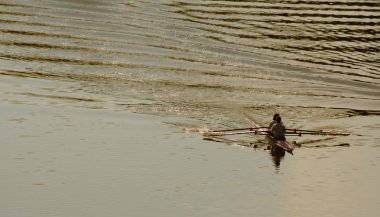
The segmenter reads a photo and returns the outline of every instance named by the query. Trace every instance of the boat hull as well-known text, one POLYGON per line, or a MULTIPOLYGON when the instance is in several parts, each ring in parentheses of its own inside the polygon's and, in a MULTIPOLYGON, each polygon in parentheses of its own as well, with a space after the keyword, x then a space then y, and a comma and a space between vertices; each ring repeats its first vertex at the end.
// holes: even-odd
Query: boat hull
POLYGON ((266 138, 271 141, 272 145, 274 145, 285 150, 287 152, 293 155, 293 149, 291 145, 285 140, 276 140, 273 136, 269 135, 266 135, 266 138))

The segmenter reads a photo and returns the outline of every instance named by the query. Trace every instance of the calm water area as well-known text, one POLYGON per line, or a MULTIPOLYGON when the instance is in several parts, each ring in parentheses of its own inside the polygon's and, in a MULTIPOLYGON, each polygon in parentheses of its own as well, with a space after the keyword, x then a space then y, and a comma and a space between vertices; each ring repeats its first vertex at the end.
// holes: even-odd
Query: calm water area
POLYGON ((379 215, 380 193, 380 0, 248 0, 242 1, 182 0, 0 0, 0 126, 2 141, 0 145, 0 217, 41 217, 62 216, 66 217, 177 216, 279 216, 374 217, 379 215), (293 155, 274 156, 268 149, 269 144, 263 136, 245 135, 204 139, 201 133, 205 130, 265 126, 270 122, 274 113, 280 113, 287 128, 314 130, 327 129, 352 135, 337 137, 312 135, 288 136, 288 141, 297 143, 293 155))

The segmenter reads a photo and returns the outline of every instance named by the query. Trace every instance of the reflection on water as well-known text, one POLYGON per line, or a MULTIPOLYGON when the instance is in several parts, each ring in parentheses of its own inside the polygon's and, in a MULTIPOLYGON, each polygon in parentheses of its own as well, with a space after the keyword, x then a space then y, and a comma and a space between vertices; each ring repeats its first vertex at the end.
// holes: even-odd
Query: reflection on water
POLYGON ((285 150, 281 148, 274 145, 272 145, 270 149, 270 154, 274 165, 277 171, 280 169, 280 164, 282 159, 284 158, 285 154, 285 150))

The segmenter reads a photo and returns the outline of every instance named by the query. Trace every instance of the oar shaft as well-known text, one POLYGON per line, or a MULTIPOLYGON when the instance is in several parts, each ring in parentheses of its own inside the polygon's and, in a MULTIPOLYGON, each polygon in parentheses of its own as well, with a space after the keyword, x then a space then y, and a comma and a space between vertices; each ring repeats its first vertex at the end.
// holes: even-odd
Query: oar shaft
POLYGON ((258 129, 266 129, 266 127, 253 127, 249 128, 242 128, 230 129, 214 130, 211 132, 222 132, 237 131, 248 130, 252 131, 258 129))
POLYGON ((300 135, 298 136, 305 135, 326 135, 339 136, 337 135, 344 136, 348 136, 351 134, 347 133, 340 133, 324 132, 287 132, 286 135, 300 135))
POLYGON ((350 133, 346 133, 332 132, 321 130, 317 131, 311 130, 307 130, 291 129, 286 129, 286 133, 289 134, 299 134, 316 135, 339 135, 346 136, 350 135, 350 133))
POLYGON ((268 131, 257 131, 253 130, 253 131, 235 132, 209 132, 204 134, 204 135, 209 136, 220 136, 235 135, 248 134, 263 135, 267 135, 268 133, 268 131))
POLYGON ((309 130, 295 129, 286 129, 286 131, 293 132, 318 132, 318 133, 323 131, 321 130, 317 131, 313 130, 309 130))
POLYGON ((266 135, 268 133, 264 131, 259 132, 257 131, 245 131, 247 132, 243 132, 229 133, 224 134, 227 135, 233 135, 248 134, 262 135, 266 135))

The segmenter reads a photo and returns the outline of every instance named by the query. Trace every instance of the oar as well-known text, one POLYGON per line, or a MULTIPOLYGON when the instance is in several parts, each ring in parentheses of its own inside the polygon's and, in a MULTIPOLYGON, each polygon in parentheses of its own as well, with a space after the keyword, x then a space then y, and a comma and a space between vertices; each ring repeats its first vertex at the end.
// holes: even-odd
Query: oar
POLYGON ((316 130, 311 130, 293 129, 286 129, 287 132, 286 133, 304 134, 317 135, 339 135, 346 136, 350 135, 350 133, 346 133, 342 132, 341 133, 332 131, 322 130, 314 131, 316 130))
POLYGON ((316 131, 314 130, 309 130, 295 129, 286 129, 286 131, 297 132, 315 132, 315 133, 319 132, 323 132, 323 130, 316 131))
POLYGON ((215 133, 219 132, 223 132, 236 131, 248 130, 252 131, 258 129, 266 129, 266 127, 252 127, 248 128, 242 128, 230 129, 214 130, 210 131, 213 132, 217 132, 215 133))
POLYGON ((235 135, 248 134, 263 135, 267 135, 268 133, 268 131, 259 131, 251 130, 253 131, 249 130, 251 131, 235 132, 207 132, 202 135, 207 136, 218 136, 235 135))
POLYGON ((285 134, 290 136, 294 135, 296 136, 307 135, 323 135, 340 136, 348 136, 351 134, 349 133, 341 133, 325 132, 322 131, 318 132, 288 132, 285 134))

